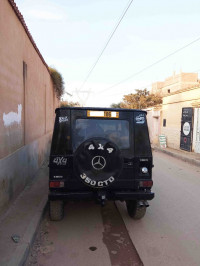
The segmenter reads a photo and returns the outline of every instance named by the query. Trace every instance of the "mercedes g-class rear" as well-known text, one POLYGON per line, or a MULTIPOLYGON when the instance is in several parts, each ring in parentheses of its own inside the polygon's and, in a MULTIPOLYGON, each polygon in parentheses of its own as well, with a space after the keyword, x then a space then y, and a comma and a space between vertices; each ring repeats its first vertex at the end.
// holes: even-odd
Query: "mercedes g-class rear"
POLYGON ((86 199, 93 199, 104 205, 107 200, 117 200, 126 201, 127 209, 130 216, 136 219, 140 219, 144 216, 146 209, 149 205, 147 201, 153 199, 154 193, 150 191, 153 184, 152 177, 152 154, 149 137, 145 111, 128 109, 82 108, 58 108, 56 111, 56 116, 50 156, 49 187, 50 215, 52 220, 60 220, 63 216, 63 205, 65 200, 86 199))

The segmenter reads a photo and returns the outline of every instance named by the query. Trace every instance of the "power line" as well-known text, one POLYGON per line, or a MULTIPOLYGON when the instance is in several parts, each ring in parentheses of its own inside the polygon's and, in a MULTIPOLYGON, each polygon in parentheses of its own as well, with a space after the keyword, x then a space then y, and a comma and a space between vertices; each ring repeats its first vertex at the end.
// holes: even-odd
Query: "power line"
POLYGON ((80 87, 79 92, 85 84, 89 78, 92 72, 96 66, 101 57, 106 49, 113 36, 120 24, 128 10, 131 5, 133 1, 134 0, 131 0, 128 4, 128 5, 123 12, 119 20, 114 28, 114 29, 110 35, 110 36, 103 49, 95 62, 87 75, 85 79, 80 87))
POLYGON ((123 80, 103 90, 99 92, 97 92, 98 94, 108 90, 123 83, 128 80, 136 76, 152 67, 161 62, 165 60, 169 57, 177 53, 191 45, 200 40, 200 37, 198 37, 198 38, 182 47, 178 49, 166 56, 151 64, 146 67, 135 73, 123 80))
MULTIPOLYGON (((140 90, 146 88, 152 85, 152 83, 149 83, 149 84, 142 86, 138 88, 136 88, 140 90)), ((111 96, 123 94, 123 92, 119 92, 121 93, 113 93, 105 96, 111 96)), ((128 93, 126 94, 132 94, 130 93, 132 92, 128 93)))
MULTIPOLYGON (((136 88, 140 90, 146 88, 153 85, 151 84, 155 82, 152 82, 150 85, 150 83, 146 85, 144 85, 139 88, 136 88)), ((108 96, 106 97, 117 95, 123 94, 123 92, 119 92, 121 93, 113 93, 105 96, 108 96)), ((192 73, 197 72, 199 72, 200 70, 200 68, 199 68, 196 70, 192 71, 192 73)), ((175 83, 171 83, 166 86, 169 86, 173 84, 175 83)), ((131 94, 131 93, 132 92, 128 93, 131 94)))

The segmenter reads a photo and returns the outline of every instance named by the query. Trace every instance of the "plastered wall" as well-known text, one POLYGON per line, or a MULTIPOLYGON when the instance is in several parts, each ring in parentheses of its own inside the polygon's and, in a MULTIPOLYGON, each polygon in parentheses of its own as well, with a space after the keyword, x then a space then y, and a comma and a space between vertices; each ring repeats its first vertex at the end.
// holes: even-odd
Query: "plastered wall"
POLYGON ((161 123, 160 122, 160 110, 154 110, 154 108, 149 108, 151 109, 147 110, 147 119, 149 131, 150 140, 151 144, 159 145, 158 144, 158 137, 160 133, 161 135, 160 127, 161 123))
POLYGON ((200 83, 199 82, 197 73, 182 73, 182 72, 179 74, 175 74, 175 73, 171 76, 167 78, 166 78, 164 82, 156 82, 152 84, 152 93, 157 94, 164 96, 171 93, 175 92, 179 90, 187 88, 198 87, 200 83))
POLYGON ((54 122, 54 110, 60 104, 54 93, 53 88, 52 81, 49 73, 47 67, 31 41, 20 20, 17 16, 8 0, 1 0, 0 3, 0 93, 0 165, 4 164, 0 169, 0 187, 1 201, 0 208, 7 203, 22 190, 25 185, 44 160, 48 149, 54 122), (20 157, 20 165, 16 164, 20 157), (32 168, 32 173, 27 170, 32 168), (12 165, 9 164, 11 159, 12 165))
POLYGON ((164 97, 163 98, 163 102, 161 116, 162 117, 161 122, 161 133, 167 136, 167 145, 172 148, 179 149, 180 147, 180 138, 181 122, 182 108, 187 107, 193 107, 197 104, 199 104, 200 98, 200 88, 192 88, 189 90, 185 91, 164 97), (163 119, 166 119, 166 127, 163 127, 163 119))

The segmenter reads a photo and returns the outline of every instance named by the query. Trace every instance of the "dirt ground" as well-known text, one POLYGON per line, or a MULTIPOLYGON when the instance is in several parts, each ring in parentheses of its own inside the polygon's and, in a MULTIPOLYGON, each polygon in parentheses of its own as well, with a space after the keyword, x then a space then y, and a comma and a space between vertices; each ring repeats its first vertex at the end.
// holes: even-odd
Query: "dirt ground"
POLYGON ((114 203, 109 201, 104 208, 92 202, 72 202, 65 205, 65 212, 69 214, 61 222, 53 222, 49 220, 48 209, 45 213, 30 253, 25 266, 35 265, 40 266, 56 265, 81 266, 105 265, 120 266, 141 266, 143 265, 131 240, 121 217, 114 203))

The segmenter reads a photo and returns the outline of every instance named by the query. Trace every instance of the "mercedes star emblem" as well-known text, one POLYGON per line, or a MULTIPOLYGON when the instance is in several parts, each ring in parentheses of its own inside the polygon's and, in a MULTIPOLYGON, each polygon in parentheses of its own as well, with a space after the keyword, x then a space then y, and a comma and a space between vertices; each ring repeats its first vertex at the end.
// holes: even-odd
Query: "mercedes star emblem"
POLYGON ((105 167, 106 163, 106 161, 104 157, 100 156, 95 156, 92 160, 92 165, 95 170, 101 170, 105 167))

